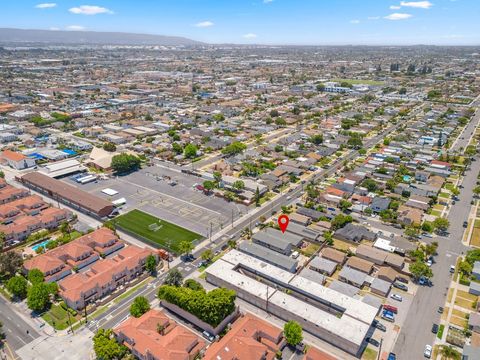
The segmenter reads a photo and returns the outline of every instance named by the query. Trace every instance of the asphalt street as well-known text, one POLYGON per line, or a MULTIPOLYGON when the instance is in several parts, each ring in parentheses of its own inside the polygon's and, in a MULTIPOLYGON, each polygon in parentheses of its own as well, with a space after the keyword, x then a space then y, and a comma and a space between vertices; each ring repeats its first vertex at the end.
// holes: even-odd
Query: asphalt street
MULTIPOLYGON (((433 343, 435 336, 431 331, 432 323, 439 323, 440 315, 437 311, 439 307, 444 305, 446 299, 447 291, 451 281, 450 266, 455 264, 457 257, 468 249, 462 245, 462 237, 464 232, 463 221, 467 220, 470 212, 473 189, 476 185, 477 176, 480 170, 480 159, 471 163, 471 170, 466 173, 462 183, 464 187, 459 196, 460 200, 451 207, 448 217, 450 224, 448 237, 439 237, 435 239, 439 244, 435 261, 432 267, 434 275, 432 279, 433 287, 420 287, 408 314, 407 319, 399 334, 394 350, 398 359, 403 360, 418 359, 422 358, 425 345, 433 343)), ((469 123, 464 131, 464 139, 459 138, 454 149, 465 148, 471 135, 480 120, 480 114, 476 114, 474 120, 469 123)))
POLYGON ((37 330, 24 321, 12 308, 12 305, 0 295, 0 320, 3 324, 3 328, 6 335, 6 340, 8 344, 13 350, 17 350, 40 336, 37 330))

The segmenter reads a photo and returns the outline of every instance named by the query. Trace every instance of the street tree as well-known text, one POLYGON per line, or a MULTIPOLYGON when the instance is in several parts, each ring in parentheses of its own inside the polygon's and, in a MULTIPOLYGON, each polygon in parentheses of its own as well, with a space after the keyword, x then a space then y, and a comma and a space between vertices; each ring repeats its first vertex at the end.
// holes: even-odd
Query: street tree
POLYGON ((183 277, 181 273, 178 269, 174 268, 173 268, 168 271, 168 272, 165 279, 164 284, 178 287, 182 285, 183 277))
POLYGON ((438 231, 446 231, 450 225, 448 219, 439 217, 433 221, 433 224, 434 228, 438 231))
POLYGON ((179 245, 179 250, 182 255, 188 255, 193 251, 194 247, 194 245, 189 241, 181 241, 179 245))
POLYGON ((27 304, 28 308, 34 311, 39 312, 45 309, 49 303, 49 299, 50 293, 47 284, 43 283, 36 283, 31 286, 28 290, 27 299, 27 304))
POLYGON ((198 149, 197 146, 191 143, 190 143, 186 145, 184 149, 184 154, 185 158, 190 159, 192 159, 196 157, 198 149))
POLYGON ((201 258, 206 261, 209 262, 212 260, 214 255, 212 250, 211 249, 207 249, 202 253, 201 258))
POLYGON ((117 342, 111 329, 99 329, 93 338, 93 346, 97 359, 104 360, 117 360, 121 359, 125 356, 127 352, 127 348, 117 342))
POLYGON ((147 271, 151 272, 149 273, 154 273, 156 269, 157 263, 157 258, 152 254, 151 254, 147 256, 145 266, 147 271))
POLYGON ((433 277, 433 273, 430 267, 423 262, 421 261, 417 261, 409 265, 411 266, 409 268, 409 269, 414 278, 418 280, 422 277, 429 278, 433 277))
POLYGON ((20 299, 24 299, 27 295, 27 280, 22 276, 17 275, 11 278, 7 281, 6 286, 7 290, 15 297, 19 298, 20 299))
POLYGON ((42 283, 44 280, 44 275, 39 269, 35 268, 33 269, 31 269, 28 273, 28 278, 29 282, 33 285, 34 284, 42 283))
POLYGON ((150 310, 150 305, 147 299, 143 296, 137 296, 134 300, 130 307, 130 313, 132 316, 137 318, 141 316, 150 310))

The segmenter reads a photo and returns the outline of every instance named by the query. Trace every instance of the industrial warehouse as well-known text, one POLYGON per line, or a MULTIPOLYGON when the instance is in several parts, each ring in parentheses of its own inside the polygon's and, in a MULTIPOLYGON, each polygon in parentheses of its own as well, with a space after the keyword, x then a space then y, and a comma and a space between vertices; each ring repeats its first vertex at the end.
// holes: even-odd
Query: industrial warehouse
POLYGON ((26 186, 34 190, 44 194, 55 200, 63 203, 82 212, 97 218, 103 218, 109 215, 113 211, 114 207, 112 203, 101 198, 86 192, 60 181, 38 172, 30 172, 17 179, 26 186))
POLYGON ((213 285, 230 288, 237 292, 238 297, 286 321, 294 320, 300 323, 305 330, 353 355, 358 355, 366 344, 365 339, 373 333, 372 324, 379 309, 366 303, 323 286, 304 277, 296 275, 233 249, 205 270, 207 274, 206 280, 213 285))

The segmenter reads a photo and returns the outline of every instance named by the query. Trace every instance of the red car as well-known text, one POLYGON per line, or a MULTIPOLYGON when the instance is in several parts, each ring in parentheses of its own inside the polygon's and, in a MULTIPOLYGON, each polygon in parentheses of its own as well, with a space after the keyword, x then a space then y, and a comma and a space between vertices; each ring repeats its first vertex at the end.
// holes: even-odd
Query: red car
POLYGON ((398 312, 398 308, 394 306, 386 304, 382 307, 386 310, 393 312, 395 314, 399 313, 398 312))

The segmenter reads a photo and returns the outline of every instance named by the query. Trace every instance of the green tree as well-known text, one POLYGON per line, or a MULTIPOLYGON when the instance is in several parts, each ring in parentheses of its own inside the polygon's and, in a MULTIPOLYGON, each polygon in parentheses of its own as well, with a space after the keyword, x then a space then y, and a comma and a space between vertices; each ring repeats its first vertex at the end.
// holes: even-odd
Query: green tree
POLYGON ((217 171, 215 171, 214 173, 213 171, 214 180, 216 184, 219 184, 222 180, 222 176, 221 172, 217 171))
POLYGON ((21 255, 14 250, 2 252, 5 238, 4 233, 0 232, 0 278, 8 279, 16 274, 21 268, 23 264, 23 260, 21 255))
POLYGON ((334 244, 333 235, 331 231, 325 231, 323 234, 323 236, 327 245, 332 246, 334 244))
POLYGON ((126 347, 122 345, 117 342, 111 329, 99 329, 93 338, 94 349, 96 356, 98 360, 119 360, 123 358, 128 351, 126 347))
POLYGON ((5 175, 3 171, 1 169, 0 171, 0 178, 5 178, 5 175))
POLYGON ((200 290, 204 290, 203 286, 197 281, 193 279, 188 279, 184 282, 183 286, 192 290, 198 291, 200 290))
POLYGON ((472 273, 473 269, 473 266, 469 263, 466 261, 461 261, 459 265, 459 270, 464 276, 468 276, 472 273))
POLYGON ((43 283, 44 279, 44 274, 39 269, 33 268, 35 269, 31 269, 28 273, 28 279, 32 285, 34 284, 43 283))
POLYGON ((342 199, 341 201, 340 199, 339 205, 340 209, 345 212, 346 211, 352 206, 352 203, 346 200, 342 199))
POLYGON ((299 344, 303 339, 302 331, 302 327, 297 322, 293 321, 288 321, 284 326, 284 335, 287 343, 291 346, 295 346, 299 344))
POLYGON ((433 224, 431 223, 433 222, 425 221, 422 225, 422 230, 429 233, 433 232, 434 228, 433 224))
POLYGON ((240 191, 244 189, 245 187, 245 183, 241 180, 237 180, 232 184, 232 188, 236 190, 236 191, 240 191))
POLYGON ((137 296, 134 300, 130 307, 130 313, 133 317, 138 318, 150 310, 150 305, 147 299, 143 296, 137 296))
POLYGON ((146 270, 150 272, 150 273, 154 273, 156 269, 157 263, 157 258, 152 254, 151 254, 147 256, 145 266, 146 270))
POLYGON ((255 204, 257 207, 260 206, 260 198, 261 200, 260 192, 258 186, 257 187, 255 192, 254 201, 255 199, 255 204))
POLYGON ((213 259, 214 255, 212 250, 211 249, 207 249, 202 253, 201 258, 206 261, 209 262, 213 259))
POLYGON ((7 281, 6 286, 7 290, 13 295, 18 298, 23 299, 27 296, 27 280, 22 276, 18 276, 18 275, 11 278, 7 281))
POLYGON ((164 284, 178 287, 182 285, 183 277, 181 273, 178 269, 174 268, 173 268, 169 270, 165 279, 164 284))
POLYGON ((225 147, 222 151, 223 154, 228 156, 232 156, 240 153, 247 149, 247 147, 244 143, 240 142, 233 142, 225 147))
POLYGON ((222 288, 218 288, 208 292, 201 290, 196 291, 189 288, 164 285, 159 288, 158 297, 160 299, 176 305, 195 316, 201 320, 215 327, 219 324, 229 315, 235 310, 235 303, 236 293, 232 290, 222 288))
POLYGON ((197 156, 197 152, 198 150, 197 146, 191 143, 190 143, 186 145, 184 149, 184 154, 185 158, 190 159, 194 158, 197 156))
POLYGON ((367 188, 368 191, 373 192, 377 189, 377 184, 375 181, 375 180, 367 178, 367 179, 364 180, 361 185, 366 188, 367 188))
POLYGON ((316 85, 316 90, 320 92, 323 92, 325 89, 325 85, 322 83, 320 83, 316 85))
POLYGON ((409 226, 404 229, 404 234, 406 237, 411 239, 414 238, 419 235, 420 231, 419 232, 419 228, 413 226, 409 226))
POLYGON ((193 251, 194 247, 193 243, 189 241, 181 241, 179 245, 179 250, 181 254, 186 255, 190 254, 193 251))
POLYGON ((207 180, 203 182, 203 188, 207 191, 209 192, 213 190, 214 188, 215 190, 215 183, 213 181, 207 180))
POLYGON ((422 277, 429 278, 433 277, 433 273, 430 267, 423 262, 421 261, 417 261, 411 264, 410 263, 409 269, 412 275, 415 279, 418 279, 422 277))
POLYGON ((129 154, 124 153, 113 156, 111 164, 112 169, 117 173, 125 173, 136 170, 140 168, 141 160, 137 156, 129 154))
POLYGON ((43 310, 48 306, 50 293, 47 284, 43 283, 36 283, 31 286, 28 290, 27 295, 27 304, 28 308, 34 311, 39 312, 43 310))
POLYGON ((435 219, 433 223, 434 228, 438 231, 446 231, 450 225, 448 219, 439 217, 435 219))
POLYGON ((184 150, 183 149, 182 145, 176 142, 173 142, 172 145, 172 150, 177 154, 182 154, 184 150))
POLYGON ((106 151, 111 152, 115 152, 116 150, 117 149, 115 144, 111 142, 107 142, 103 144, 103 149, 106 151))
POLYGON ((323 135, 319 134, 318 134, 311 136, 309 139, 310 142, 316 145, 321 145, 319 144, 323 143, 323 135))
POLYGON ((275 124, 278 126, 286 126, 287 124, 285 119, 281 117, 277 117, 275 120, 275 124))
POLYGON ((339 214, 332 220, 331 225, 333 230, 337 230, 343 227, 347 224, 353 221, 353 217, 349 215, 339 214))

